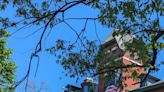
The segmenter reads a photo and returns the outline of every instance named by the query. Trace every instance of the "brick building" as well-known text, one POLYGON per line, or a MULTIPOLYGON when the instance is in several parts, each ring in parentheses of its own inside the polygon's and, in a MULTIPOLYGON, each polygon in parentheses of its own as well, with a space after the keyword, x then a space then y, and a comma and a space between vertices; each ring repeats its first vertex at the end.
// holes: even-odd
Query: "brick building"
POLYGON ((164 92, 164 82, 157 78, 153 76, 149 75, 145 81, 144 82, 140 82, 145 78, 146 74, 146 71, 141 67, 139 66, 142 66, 142 61, 140 60, 139 59, 136 52, 132 51, 127 51, 125 48, 124 43, 130 41, 134 42, 135 40, 135 36, 131 35, 124 35, 123 37, 119 36, 113 37, 113 35, 112 35, 114 31, 106 38, 101 47, 101 51, 102 50, 106 51, 106 53, 112 53, 117 54, 119 61, 113 61, 116 62, 120 62, 124 65, 130 65, 134 64, 138 66, 136 67, 130 68, 126 68, 126 72, 121 69, 119 69, 118 73, 121 74, 122 87, 117 86, 117 84, 116 82, 118 78, 118 76, 117 76, 106 82, 110 82, 108 83, 104 83, 104 78, 105 74, 100 74, 99 76, 98 85, 91 80, 92 79, 86 79, 82 84, 81 82, 81 87, 72 86, 68 86, 67 90, 63 91, 66 92, 121 92, 119 91, 124 92, 164 92), (140 75, 140 77, 136 79, 135 77, 135 79, 131 77, 132 78, 125 78, 132 75, 132 71, 136 70, 140 75))
MULTIPOLYGON (((130 65, 135 64, 139 66, 143 65, 142 64, 142 61, 139 60, 137 55, 138 54, 132 51, 127 51, 125 48, 124 43, 130 41, 134 42, 133 41, 135 40, 135 36, 131 35, 125 35, 121 37, 122 36, 115 36, 115 37, 112 35, 114 31, 106 38, 106 39, 103 43, 101 47, 104 50, 108 53, 113 53, 118 55, 116 56, 119 56, 120 61, 118 62, 122 62, 122 64, 126 65, 130 65)), ((130 90, 135 89, 140 87, 140 84, 136 84, 141 81, 140 79, 136 79, 130 78, 125 79, 125 78, 129 76, 131 76, 133 70, 137 70, 138 73, 143 74, 141 73, 146 73, 146 72, 143 68, 139 67, 135 67, 133 68, 127 68, 126 71, 122 71, 124 70, 120 69, 121 74, 122 79, 122 84, 123 86, 122 88, 118 88, 120 90, 123 92, 129 91, 130 90)), ((105 90, 107 90, 106 92, 117 92, 117 90, 113 91, 107 91, 109 90, 110 90, 110 85, 112 89, 112 85, 113 86, 117 88, 117 86, 115 84, 117 83, 109 83, 108 85, 104 84, 104 74, 102 75, 100 75, 99 80, 99 92, 105 92, 105 90)), ((118 78, 115 78, 109 81, 110 82, 112 81, 112 82, 116 80, 118 78)))
POLYGON ((98 92, 98 87, 97 83, 95 83, 91 78, 87 78, 81 83, 81 87, 79 87, 72 85, 67 85, 65 89, 64 88, 63 92, 98 92))

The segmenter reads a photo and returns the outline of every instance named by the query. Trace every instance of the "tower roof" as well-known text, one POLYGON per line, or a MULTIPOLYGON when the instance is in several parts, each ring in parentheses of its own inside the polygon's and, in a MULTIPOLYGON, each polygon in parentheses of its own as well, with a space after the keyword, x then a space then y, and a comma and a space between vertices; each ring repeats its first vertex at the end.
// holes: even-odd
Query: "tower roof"
POLYGON ((124 42, 125 43, 129 41, 133 41, 133 38, 135 38, 135 36, 130 34, 126 34, 122 35, 113 36, 113 33, 116 31, 121 31, 118 29, 114 29, 107 37, 103 42, 102 45, 113 40, 117 40, 116 41, 120 49, 125 50, 124 42))

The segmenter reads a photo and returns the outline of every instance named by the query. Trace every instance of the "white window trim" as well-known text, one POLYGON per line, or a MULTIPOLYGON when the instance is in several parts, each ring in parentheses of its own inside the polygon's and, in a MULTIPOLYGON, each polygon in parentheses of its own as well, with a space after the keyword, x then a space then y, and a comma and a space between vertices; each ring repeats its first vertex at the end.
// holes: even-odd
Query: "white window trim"
POLYGON ((137 65, 141 66, 142 64, 137 62, 137 61, 132 60, 124 56, 123 55, 123 59, 125 59, 132 62, 133 63, 137 64, 137 65))

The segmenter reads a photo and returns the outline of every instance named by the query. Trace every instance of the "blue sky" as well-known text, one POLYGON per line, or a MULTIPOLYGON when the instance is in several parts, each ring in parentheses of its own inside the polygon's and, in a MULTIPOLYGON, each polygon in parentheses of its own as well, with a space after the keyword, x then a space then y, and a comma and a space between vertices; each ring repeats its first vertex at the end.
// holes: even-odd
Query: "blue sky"
MULTIPOLYGON (((32 63, 32 71, 30 75, 30 80, 31 80, 35 81, 37 85, 43 82, 46 84, 49 90, 48 92, 61 92, 63 87, 67 84, 72 84, 80 86, 80 82, 85 78, 81 78, 79 82, 77 83, 75 79, 72 79, 66 76, 62 73, 63 70, 61 66, 54 61, 56 61, 55 57, 51 55, 43 49, 43 51, 39 54, 40 56, 40 63, 37 76, 36 79, 34 76, 37 60, 34 59, 32 63)), ((9 42, 8 47, 13 49, 12 59, 15 61, 18 67, 16 74, 17 75, 16 80, 20 80, 26 73, 31 53, 35 48, 35 46, 38 41, 39 36, 41 32, 39 32, 27 38, 22 38, 33 31, 35 31, 36 27, 32 27, 32 28, 23 29, 23 30, 15 34, 8 39, 9 42)), ((64 39, 73 41, 76 37, 75 36, 66 25, 62 24, 57 26, 52 30, 52 31, 45 44, 44 47, 50 47, 54 45, 56 39, 64 39)), ((79 5, 70 10, 65 13, 65 17, 89 17, 87 16, 93 17, 97 15, 98 11, 85 6, 79 5)), ((96 23, 97 25, 98 34, 102 42, 105 38, 106 38, 106 36, 113 30, 105 28, 98 23, 96 23)), ((87 27, 88 33, 89 38, 93 40, 97 39, 95 34, 94 31, 94 26, 93 22, 89 21, 87 27)), ((83 26, 85 21, 67 21, 77 30, 81 30, 83 26)), ((2 16, 9 17, 15 19, 13 20, 18 20, 13 17, 14 13, 14 9, 10 6, 7 10, 0 15, 2 16)), ((155 76, 159 78, 164 79, 164 75, 161 73, 164 73, 164 68, 160 68, 162 69, 158 72, 154 73, 155 76)), ((161 51, 158 57, 158 61, 160 61, 164 59, 164 51, 161 51)), ((17 88, 15 92, 22 92, 22 88, 24 84, 23 84, 17 88)), ((11 33, 12 32, 16 29, 10 29, 11 33)))
MULTIPOLYGON (((30 76, 30 80, 35 81, 38 86, 40 82, 44 82, 47 86, 49 90, 48 92, 61 92, 63 87, 68 84, 74 84, 80 86, 81 81, 83 81, 83 77, 77 84, 76 80, 65 76, 62 72, 63 70, 61 66, 55 62, 55 57, 44 50, 39 54, 40 56, 40 63, 37 76, 35 79, 34 76, 37 60, 34 59, 33 62, 30 76)), ((41 32, 39 32, 27 38, 22 38, 25 36, 31 33, 37 29, 34 27, 32 28, 27 28, 20 31, 15 34, 8 39, 9 43, 8 47, 14 49, 13 53, 12 58, 16 63, 18 67, 16 74, 17 75, 16 80, 20 80, 26 73, 31 53, 35 48, 36 43, 38 42, 39 36, 41 32)), ((66 25, 62 24, 57 26, 52 30, 51 34, 46 42, 46 47, 54 46, 56 38, 57 39, 64 39, 72 41, 74 41, 76 37, 73 32, 71 32, 69 28, 66 25)), ((65 17, 89 17, 87 16, 93 17, 97 15, 98 11, 90 9, 91 8, 83 6, 79 5, 81 6, 77 6, 65 13, 65 17)), ((105 28, 98 23, 95 24, 97 24, 97 28, 100 39, 103 41, 111 30, 105 28)), ((94 25, 92 21, 88 21, 87 30, 88 30, 89 38, 93 40, 97 39, 96 35, 94 32, 94 25)), ((80 30, 82 29, 85 22, 86 21, 68 21, 76 30, 80 30)), ((3 14, 2 16, 7 16, 14 19, 12 9, 15 10, 11 7, 9 7, 3 14)), ((25 85, 23 84, 17 88, 16 92, 22 92, 22 87, 25 85)), ((16 30, 14 29, 10 29, 11 33, 16 30)), ((15 19, 18 20, 20 19, 15 19)))

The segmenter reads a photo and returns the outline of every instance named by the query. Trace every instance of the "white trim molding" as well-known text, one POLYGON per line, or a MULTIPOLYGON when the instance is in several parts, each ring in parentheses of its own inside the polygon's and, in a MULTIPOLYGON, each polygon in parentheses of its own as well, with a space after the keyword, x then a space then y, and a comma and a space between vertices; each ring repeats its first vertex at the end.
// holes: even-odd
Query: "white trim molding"
POLYGON ((123 55, 123 59, 125 59, 129 61, 138 65, 141 66, 142 64, 137 62, 137 61, 132 60, 124 56, 123 55))

